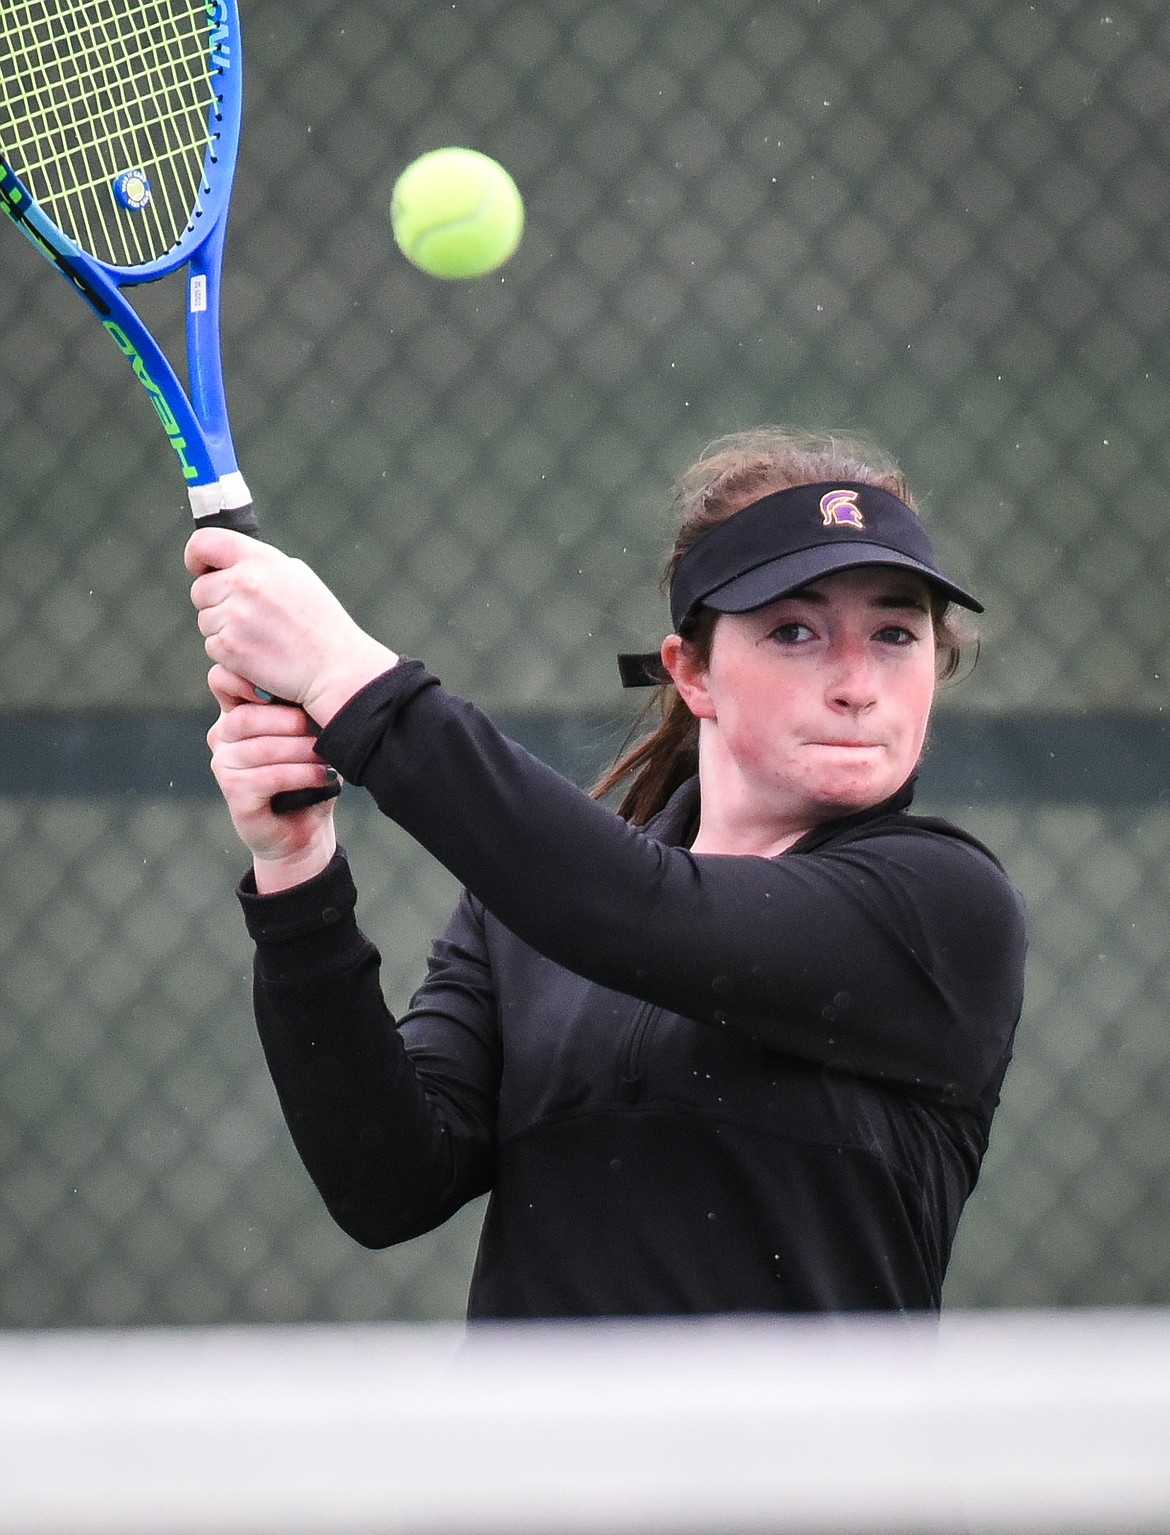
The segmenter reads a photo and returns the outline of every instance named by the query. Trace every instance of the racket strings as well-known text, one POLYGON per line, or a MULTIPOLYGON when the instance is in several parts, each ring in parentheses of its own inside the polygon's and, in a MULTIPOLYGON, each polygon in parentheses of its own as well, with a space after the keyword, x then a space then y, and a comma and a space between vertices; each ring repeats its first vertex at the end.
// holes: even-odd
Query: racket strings
POLYGON ((92 255, 117 266, 134 267, 158 258, 173 248, 197 213, 207 160, 214 160, 219 115, 208 9, 202 0, 5 0, 0 12, 0 146, 35 198, 65 232, 92 255), (141 171, 150 194, 144 206, 123 206, 114 190, 118 176, 141 171))

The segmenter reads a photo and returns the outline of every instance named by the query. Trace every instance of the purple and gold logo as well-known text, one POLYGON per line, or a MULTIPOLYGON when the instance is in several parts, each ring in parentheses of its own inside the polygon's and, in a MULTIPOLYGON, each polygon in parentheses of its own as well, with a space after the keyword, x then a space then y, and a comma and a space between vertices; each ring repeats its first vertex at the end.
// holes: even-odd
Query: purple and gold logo
POLYGON ((860 509, 857 504, 858 494, 856 490, 837 489, 828 492, 819 500, 824 526, 844 526, 860 529, 864 528, 864 520, 860 509))

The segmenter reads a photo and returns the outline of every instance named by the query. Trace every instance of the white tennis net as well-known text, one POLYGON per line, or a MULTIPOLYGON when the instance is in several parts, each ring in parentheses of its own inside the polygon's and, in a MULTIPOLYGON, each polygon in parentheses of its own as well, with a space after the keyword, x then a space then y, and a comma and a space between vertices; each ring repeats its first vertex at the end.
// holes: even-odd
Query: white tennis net
POLYGON ((0 1335, 0 1531, 10 1535, 279 1535, 397 1532, 413 1535, 600 1535, 763 1532, 1170 1532, 1170 1314, 1119 1311, 1054 1314, 952 1314, 940 1325, 896 1319, 552 1325, 483 1328, 329 1327, 0 1335))

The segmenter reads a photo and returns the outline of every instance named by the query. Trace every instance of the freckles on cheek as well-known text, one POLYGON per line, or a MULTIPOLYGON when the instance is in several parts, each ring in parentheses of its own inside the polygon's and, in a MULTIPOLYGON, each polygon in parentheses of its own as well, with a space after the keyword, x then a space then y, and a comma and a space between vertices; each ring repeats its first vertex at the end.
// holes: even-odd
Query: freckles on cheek
POLYGON ((735 754, 743 768, 761 781, 788 781, 804 772, 808 766, 793 739, 791 726, 783 708, 774 708, 771 700, 768 709, 746 710, 738 718, 733 745, 735 754))

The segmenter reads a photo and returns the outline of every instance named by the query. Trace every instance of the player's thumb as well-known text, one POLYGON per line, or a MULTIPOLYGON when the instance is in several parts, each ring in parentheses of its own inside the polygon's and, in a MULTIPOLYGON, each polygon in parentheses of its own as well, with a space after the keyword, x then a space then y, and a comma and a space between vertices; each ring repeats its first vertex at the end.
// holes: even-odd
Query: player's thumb
POLYGON ((190 536, 184 549, 184 565, 189 573, 196 576, 215 570, 228 568, 257 547, 255 540, 241 533, 223 528, 195 529, 190 536))

